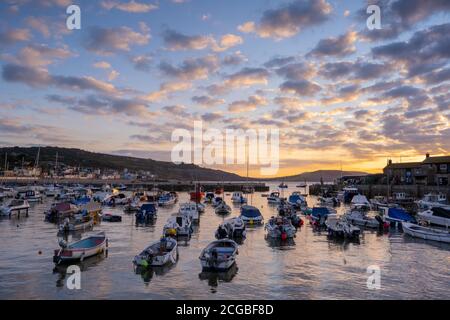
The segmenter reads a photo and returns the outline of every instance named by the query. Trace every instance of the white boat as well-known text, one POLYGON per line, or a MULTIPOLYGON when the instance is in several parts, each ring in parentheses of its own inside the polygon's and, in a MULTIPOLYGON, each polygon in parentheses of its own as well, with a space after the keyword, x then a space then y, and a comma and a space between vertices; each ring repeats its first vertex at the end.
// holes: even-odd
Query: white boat
POLYGON ((405 234, 407 234, 413 237, 429 240, 437 241, 441 242, 450 243, 450 233, 448 230, 444 230, 435 228, 421 226, 416 224, 414 224, 407 222, 402 222, 402 228, 405 234))
POLYGON ((125 205, 129 204, 132 200, 131 197, 126 196, 124 193, 115 193, 105 197, 105 199, 103 199, 102 204, 109 206, 121 205, 125 205))
POLYGON ((354 210, 360 210, 367 211, 371 209, 371 205, 366 196, 362 195, 356 195, 352 198, 351 203, 351 209, 354 210))
POLYGON ((245 205, 241 207, 241 212, 240 217, 244 222, 245 224, 254 225, 259 225, 264 223, 264 219, 259 209, 253 206, 247 205, 245 205))
POLYGON ((271 238, 275 238, 279 239, 284 240, 295 237, 296 232, 296 228, 292 224, 290 219, 280 216, 276 216, 278 217, 273 217, 265 224, 265 228, 267 232, 267 236, 271 238))
POLYGON ((196 203, 196 206, 199 213, 204 213, 206 208, 206 206, 204 204, 200 203, 196 203))
POLYGON ((67 244, 63 239, 59 243, 61 249, 55 250, 53 260, 57 264, 65 262, 75 261, 80 260, 82 261, 86 258, 100 254, 104 252, 108 246, 108 241, 104 232, 94 235, 89 236, 85 238, 75 242, 71 244, 67 244))
POLYGON ((359 238, 360 233, 360 229, 358 227, 354 226, 350 223, 344 218, 340 218, 335 214, 331 214, 327 216, 325 223, 327 228, 329 236, 334 237, 340 238, 355 239, 359 238))
POLYGON ((78 217, 80 216, 76 217, 72 220, 68 218, 65 219, 63 223, 59 225, 59 232, 63 232, 84 231, 90 229, 94 226, 94 222, 92 218, 87 216, 85 217, 78 217))
POLYGON ((448 228, 450 227, 450 210, 440 207, 435 207, 431 209, 421 212, 418 213, 419 218, 433 225, 442 226, 448 228))
POLYGON ((16 193, 14 189, 6 187, 0 187, 0 195, 4 198, 11 198, 15 197, 16 193))
POLYGON ((222 239, 220 240, 216 240, 210 243, 201 253, 199 257, 203 271, 223 271, 227 270, 234 265, 238 251, 238 245, 235 241, 228 239, 222 239))
POLYGON ((219 205, 215 207, 215 213, 219 215, 227 215, 231 213, 231 207, 228 205, 223 201, 219 205))
POLYGON ((280 202, 280 193, 278 192, 271 192, 269 196, 267 198, 268 203, 274 203, 276 204, 280 202))
POLYGON ((133 263, 137 266, 146 267, 152 266, 153 267, 158 267, 163 266, 170 263, 175 264, 177 260, 178 254, 178 249, 177 242, 175 239, 168 237, 163 237, 157 242, 149 246, 133 259, 133 263))
POLYGON ((171 236, 175 237, 180 236, 180 237, 189 236, 191 235, 193 231, 192 227, 192 223, 190 219, 188 217, 184 216, 176 216, 174 217, 170 217, 167 221, 163 228, 163 236, 171 236))
POLYGON ((200 221, 199 220, 199 212, 197 206, 197 204, 193 202, 188 202, 190 203, 184 203, 180 204, 179 213, 178 212, 179 215, 188 217, 191 221, 196 222, 200 221))
POLYGON ((384 222, 382 218, 378 215, 375 217, 371 217, 367 216, 366 212, 353 210, 347 213, 343 216, 347 219, 347 221, 354 225, 370 228, 381 228, 384 226, 384 222))
POLYGON ((231 199, 232 202, 235 203, 247 203, 247 199, 244 197, 242 192, 238 191, 237 192, 233 192, 231 199))
POLYGON ((161 206, 170 206, 175 204, 178 200, 177 194, 174 192, 167 192, 163 194, 158 198, 158 205, 161 206))
POLYGON ((27 214, 30 207, 30 206, 27 200, 17 199, 11 199, 9 202, 4 205, 0 207, 0 215, 4 216, 8 216, 11 217, 12 215, 19 214, 24 210, 27 214))
POLYGON ((231 239, 240 238, 245 238, 246 234, 246 230, 244 221, 239 217, 236 217, 225 220, 221 225, 220 224, 214 236, 218 239, 222 239, 227 238, 231 239))
POLYGON ((16 196, 17 199, 27 200, 29 202, 42 202, 42 198, 43 198, 39 191, 31 190, 25 190, 23 191, 19 191, 16 196))
POLYGON ((436 207, 440 207, 445 209, 450 210, 450 204, 448 203, 446 195, 442 193, 436 194, 431 193, 424 195, 423 199, 417 201, 417 204, 420 210, 427 210, 436 207))

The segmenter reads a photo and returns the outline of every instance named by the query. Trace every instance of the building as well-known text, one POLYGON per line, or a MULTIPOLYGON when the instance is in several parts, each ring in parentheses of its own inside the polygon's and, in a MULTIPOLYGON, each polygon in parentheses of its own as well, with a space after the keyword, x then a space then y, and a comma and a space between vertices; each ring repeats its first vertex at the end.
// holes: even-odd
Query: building
POLYGON ((410 185, 416 184, 427 185, 434 185, 447 186, 449 185, 450 171, 450 156, 439 156, 433 157, 428 154, 427 153, 425 159, 421 162, 396 163, 392 163, 392 159, 388 161, 388 165, 382 170, 391 184, 410 185))

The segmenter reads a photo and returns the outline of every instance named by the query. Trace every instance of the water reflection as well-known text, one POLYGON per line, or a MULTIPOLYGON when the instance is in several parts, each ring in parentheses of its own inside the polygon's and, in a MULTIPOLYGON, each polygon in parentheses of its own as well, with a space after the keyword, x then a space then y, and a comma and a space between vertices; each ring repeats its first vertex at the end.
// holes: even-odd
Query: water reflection
POLYGON ((163 276, 165 275, 176 266, 177 263, 173 264, 169 264, 164 266, 156 267, 150 267, 134 266, 134 272, 136 275, 140 275, 145 285, 149 285, 154 276, 155 275, 159 276, 163 276))
POLYGON ((199 279, 202 280, 207 280, 208 284, 211 288, 211 292, 217 292, 216 288, 219 286, 219 282, 231 282, 236 275, 238 271, 237 263, 234 263, 227 271, 219 272, 212 272, 202 271, 199 275, 199 279))

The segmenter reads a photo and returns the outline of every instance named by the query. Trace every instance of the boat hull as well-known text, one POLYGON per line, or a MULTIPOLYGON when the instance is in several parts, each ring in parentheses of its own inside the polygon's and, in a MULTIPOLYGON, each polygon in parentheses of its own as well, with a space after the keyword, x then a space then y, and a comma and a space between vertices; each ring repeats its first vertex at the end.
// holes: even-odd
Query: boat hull
POLYGON ((416 238, 420 238, 425 240, 429 240, 447 243, 450 243, 450 232, 443 230, 437 230, 432 228, 424 227, 405 222, 402 223, 402 228, 405 234, 416 238))

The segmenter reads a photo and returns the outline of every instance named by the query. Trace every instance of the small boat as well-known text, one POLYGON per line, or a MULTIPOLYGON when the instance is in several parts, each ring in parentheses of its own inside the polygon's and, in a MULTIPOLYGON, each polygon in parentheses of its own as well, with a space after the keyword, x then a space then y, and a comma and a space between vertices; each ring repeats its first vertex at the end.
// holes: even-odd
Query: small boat
POLYGON ((340 201, 337 197, 330 195, 323 195, 318 197, 318 200, 321 205, 327 205, 338 206, 340 205, 340 201))
POLYGON ((212 200, 211 204, 212 204, 213 207, 216 207, 224 201, 222 197, 217 197, 215 196, 212 200))
POLYGON ((108 241, 104 232, 94 235, 89 236, 85 238, 70 244, 63 240, 60 241, 59 244, 61 248, 54 251, 53 262, 58 264, 66 262, 78 261, 82 261, 87 258, 93 256, 104 253, 108 245, 108 241))
POLYGON ((42 202, 42 198, 43 198, 39 191, 31 190, 26 190, 24 191, 18 191, 17 196, 16 194, 16 199, 26 200, 31 203, 32 202, 42 202))
POLYGON ((353 210, 349 212, 348 212, 344 215, 348 222, 349 222, 355 225, 370 228, 376 228, 381 229, 388 226, 390 224, 387 222, 383 221, 382 217, 379 215, 374 216, 376 217, 371 217, 367 216, 367 213, 363 211, 359 211, 353 210))
POLYGON ((19 214, 23 211, 25 211, 27 215, 29 210, 30 206, 27 200, 19 199, 11 199, 9 202, 4 205, 0 207, 0 215, 2 216, 6 216, 11 217, 12 215, 19 214))
POLYGON ((200 203, 196 203, 196 206, 199 213, 204 213, 206 208, 206 206, 204 204, 200 203))
POLYGON ((125 191, 127 188, 127 186, 123 184, 121 184, 118 186, 114 188, 120 191, 125 191))
POLYGON ((178 197, 176 193, 174 192, 169 192, 162 194, 158 199, 158 205, 161 206, 169 206, 173 205, 178 201, 178 197))
POLYGON ((328 235, 331 237, 350 239, 359 239, 360 234, 360 230, 358 227, 354 226, 350 223, 344 218, 340 218, 335 214, 329 214, 325 222, 328 231, 328 235))
POLYGON ((112 222, 121 222, 122 220, 122 216, 116 214, 106 213, 107 214, 103 214, 102 219, 103 221, 112 222))
POLYGON ((428 227, 422 226, 408 222, 402 222, 402 228, 405 234, 407 234, 413 237, 441 242, 450 243, 450 232, 447 230, 428 227))
POLYGON ((301 183, 297 185, 296 184, 296 188, 306 188, 307 186, 307 184, 305 183, 301 183))
POLYGON ((142 267, 159 267, 164 266, 170 263, 175 264, 177 260, 178 256, 178 249, 177 242, 175 239, 168 237, 163 237, 157 242, 149 246, 133 259, 134 265, 142 267))
POLYGON ((228 205, 223 201, 219 205, 215 207, 215 213, 219 215, 227 215, 231 213, 231 207, 228 205))
POLYGON ((163 236, 180 237, 188 237, 192 234, 193 230, 191 221, 188 217, 184 216, 176 216, 174 217, 170 217, 167 221, 163 228, 163 236))
POLYGON ((280 202, 280 193, 278 192, 271 192, 269 196, 267 198, 268 203, 274 203, 276 204, 280 202))
POLYGON ((94 226, 94 222, 92 218, 88 216, 84 216, 78 215, 73 219, 66 218, 64 222, 63 223, 59 225, 59 232, 63 232, 84 231, 88 229, 90 229, 94 226))
POLYGON ((388 221, 391 227, 399 226, 400 228, 402 222, 406 222, 417 223, 416 219, 402 208, 392 207, 380 207, 379 210, 385 221, 388 221))
POLYGON ((246 230, 244 221, 239 217, 236 217, 225 220, 221 225, 220 224, 215 234, 216 239, 222 239, 226 238, 231 239, 241 238, 245 238, 246 234, 246 230))
POLYGON ((234 192, 233 193, 231 199, 232 202, 235 203, 241 204, 243 203, 247 203, 247 199, 244 197, 242 192, 238 191, 234 192))
POLYGON ((215 194, 212 192, 207 192, 205 196, 204 202, 207 203, 211 203, 215 197, 215 194))
POLYGON ((202 251, 199 257, 203 271, 223 271, 227 270, 233 266, 235 262, 238 251, 238 244, 234 241, 230 239, 220 239, 212 242, 202 251))
POLYGON ((245 205, 241 207, 241 212, 240 217, 244 222, 245 224, 254 225, 264 224, 264 219, 259 209, 253 206, 247 205, 245 205))
POLYGON ((195 190, 191 192, 190 193, 190 200, 197 203, 201 202, 205 194, 204 193, 200 185, 198 184, 195 185, 195 190))
POLYGON ((131 199, 128 197, 123 193, 114 193, 116 194, 108 195, 102 202, 102 204, 108 206, 125 205, 129 203, 131 199))
POLYGON ((435 225, 444 227, 449 228, 450 226, 450 209, 448 210, 444 208, 440 207, 434 207, 429 210, 424 211, 418 213, 420 220, 423 220, 432 225, 435 225))
POLYGON ((332 208, 328 207, 313 207, 310 215, 311 223, 314 225, 321 227, 321 226, 325 226, 325 222, 327 218, 328 215, 332 214, 336 214, 336 210, 332 208))
POLYGON ((350 187, 343 187, 341 195, 342 199, 338 199, 341 201, 348 204, 349 203, 350 203, 354 196, 359 194, 358 188, 349 186, 350 187))
POLYGON ((353 197, 351 201, 351 209, 355 210, 359 210, 368 211, 371 209, 371 205, 366 196, 357 194, 353 197))
POLYGON ((6 187, 2 186, 4 187, 0 187, 0 195, 4 198, 11 198, 15 197, 16 193, 13 188, 6 187))
POLYGON ((80 211, 78 207, 70 203, 64 202, 60 202, 62 203, 56 203, 51 206, 50 210, 48 210, 45 214, 45 221, 55 223, 62 220, 66 218, 70 218, 72 217, 80 211))
POLYGON ((417 204, 420 210, 428 210, 432 208, 439 207, 449 210, 450 210, 450 204, 448 203, 446 195, 442 193, 437 194, 429 193, 425 195, 424 196, 421 200, 417 201, 417 204))
POLYGON ((179 215, 188 217, 192 222, 198 222, 200 218, 199 213, 197 206, 197 204, 193 202, 188 202, 190 203, 186 203, 180 204, 179 212, 178 213, 179 215))
POLYGON ((296 228, 292 225, 291 220, 285 217, 281 216, 271 217, 267 223, 265 224, 265 228, 267 232, 267 237, 274 238, 284 240, 295 237, 296 232, 296 228))
POLYGON ((278 186, 280 189, 284 189, 288 188, 288 185, 283 182, 278 186))
POLYGON ((139 202, 135 201, 132 201, 132 202, 124 206, 123 211, 126 213, 130 213, 137 212, 139 211, 141 206, 140 207, 139 202))
POLYGON ((299 210, 300 210, 307 207, 307 202, 304 196, 299 192, 295 191, 290 195, 288 199, 288 203, 293 206, 294 209, 299 210))
POLYGON ((147 222, 156 219, 157 215, 157 208, 154 203, 145 203, 143 204, 142 204, 139 210, 135 215, 137 223, 138 222, 147 222))

